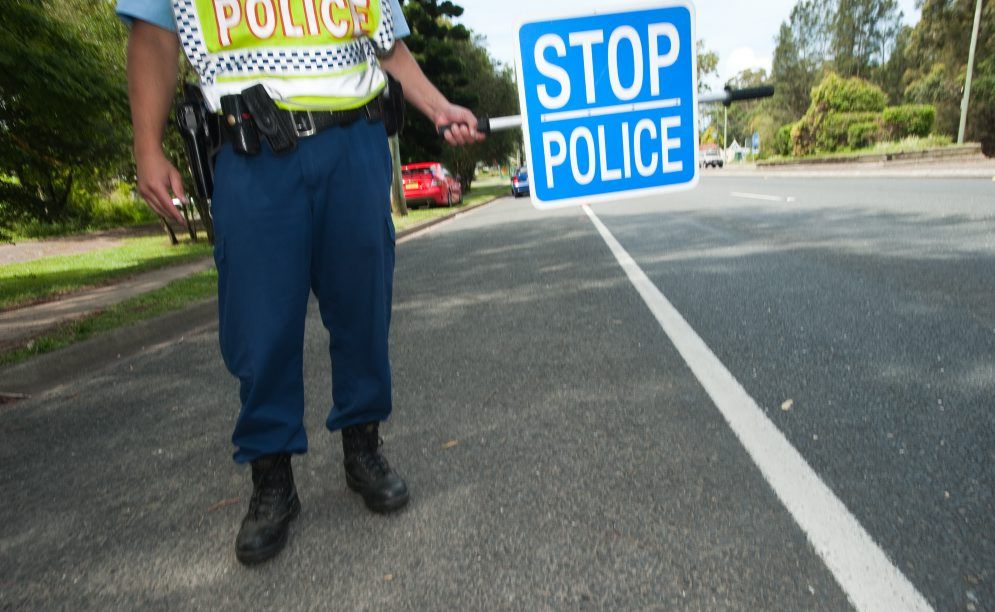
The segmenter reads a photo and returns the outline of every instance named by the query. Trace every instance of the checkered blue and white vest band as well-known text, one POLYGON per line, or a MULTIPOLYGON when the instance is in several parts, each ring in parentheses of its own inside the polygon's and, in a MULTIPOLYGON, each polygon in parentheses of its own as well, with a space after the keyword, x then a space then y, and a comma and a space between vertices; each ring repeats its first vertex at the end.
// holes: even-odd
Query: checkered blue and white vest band
POLYGON ((239 92, 261 82, 280 107, 293 110, 342 110, 360 107, 376 97, 387 83, 376 56, 390 51, 395 41, 391 3, 378 0, 173 0, 178 35, 187 57, 199 76, 208 104, 215 110, 219 109, 221 96, 239 92))

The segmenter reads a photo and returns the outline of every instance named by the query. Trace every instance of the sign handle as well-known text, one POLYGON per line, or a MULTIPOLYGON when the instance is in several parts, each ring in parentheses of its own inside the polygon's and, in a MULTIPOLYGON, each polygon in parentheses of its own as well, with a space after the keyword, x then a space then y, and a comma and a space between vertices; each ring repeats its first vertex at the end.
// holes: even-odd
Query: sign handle
POLYGON ((725 90, 720 92, 712 92, 701 94, 698 99, 699 103, 721 103, 727 106, 734 102, 765 98, 773 96, 775 90, 773 86, 764 86, 740 89, 732 89, 727 86, 725 90))
MULTIPOLYGON (((494 131, 489 118, 485 116, 477 117, 477 131, 486 134, 488 134, 494 131)), ((445 124, 438 127, 437 130, 439 135, 444 137, 446 133, 451 127, 454 124, 445 124)), ((519 120, 517 125, 520 126, 521 122, 520 117, 518 117, 519 120)), ((498 118, 498 120, 503 119, 508 119, 507 117, 505 118, 498 118)), ((509 129, 505 127, 497 129, 509 129)))
MULTIPOLYGON (((706 93, 699 96, 698 103, 721 103, 728 106, 734 102, 772 97, 775 91, 773 86, 762 86, 742 89, 732 89, 728 87, 723 91, 706 93)), ((485 117, 478 117, 478 131, 487 134, 498 131, 502 131, 521 127, 523 118, 519 115, 491 118, 485 117)), ((439 136, 444 136, 446 131, 450 129, 451 124, 446 124, 438 127, 439 136)))

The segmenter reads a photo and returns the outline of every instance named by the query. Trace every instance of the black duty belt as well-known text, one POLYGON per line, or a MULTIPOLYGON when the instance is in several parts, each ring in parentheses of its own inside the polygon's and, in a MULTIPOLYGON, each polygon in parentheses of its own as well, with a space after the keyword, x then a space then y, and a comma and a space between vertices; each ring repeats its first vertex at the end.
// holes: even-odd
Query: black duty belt
POLYGON ((282 111, 289 114, 298 138, 302 138, 314 135, 328 128, 350 124, 361 119, 372 121, 380 120, 382 115, 379 98, 360 108, 344 111, 282 111))
POLYGON ((258 153, 259 136, 265 136, 276 153, 294 149, 296 140, 312 136, 330 128, 347 125, 363 119, 372 122, 381 120, 383 116, 382 101, 379 96, 360 108, 342 111, 291 111, 279 109, 268 99, 254 101, 246 97, 244 91, 242 95, 233 95, 222 99, 222 131, 223 141, 232 143, 237 153, 252 154, 258 153))

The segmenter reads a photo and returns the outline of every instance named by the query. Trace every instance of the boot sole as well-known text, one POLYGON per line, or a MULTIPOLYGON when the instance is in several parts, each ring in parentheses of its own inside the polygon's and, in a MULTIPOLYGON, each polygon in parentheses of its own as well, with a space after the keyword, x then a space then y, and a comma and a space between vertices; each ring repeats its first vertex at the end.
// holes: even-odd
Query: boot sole
POLYGON ((363 485, 351 477, 347 471, 346 476, 347 486, 353 491, 361 495, 366 506, 370 510, 377 513, 386 514, 399 510, 405 506, 409 500, 409 495, 406 493, 403 497, 399 497, 383 502, 379 502, 375 500, 371 500, 368 496, 363 485))
POLYGON ((291 511, 286 520, 288 528, 284 533, 283 537, 272 545, 263 549, 251 551, 240 551, 236 549, 236 557, 238 561, 244 565, 255 565, 269 560, 279 554, 286 545, 289 539, 289 525, 293 520, 297 518, 301 510, 301 506, 299 498, 295 497, 291 511))

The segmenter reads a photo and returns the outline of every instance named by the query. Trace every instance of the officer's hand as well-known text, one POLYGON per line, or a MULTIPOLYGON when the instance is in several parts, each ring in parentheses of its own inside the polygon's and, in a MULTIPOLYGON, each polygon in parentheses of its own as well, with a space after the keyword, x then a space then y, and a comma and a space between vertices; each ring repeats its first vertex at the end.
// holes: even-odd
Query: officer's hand
POLYGON ((463 107, 449 104, 435 116, 435 127, 449 126, 444 135, 446 141, 453 146, 468 145, 485 140, 485 134, 477 131, 477 119, 471 111, 463 107))
POLYGON ((185 220, 173 202, 174 196, 186 205, 188 201, 185 195, 180 173, 169 161, 161 151, 154 151, 144 154, 136 152, 136 162, 139 193, 153 211, 164 218, 175 220, 185 226, 185 220))

